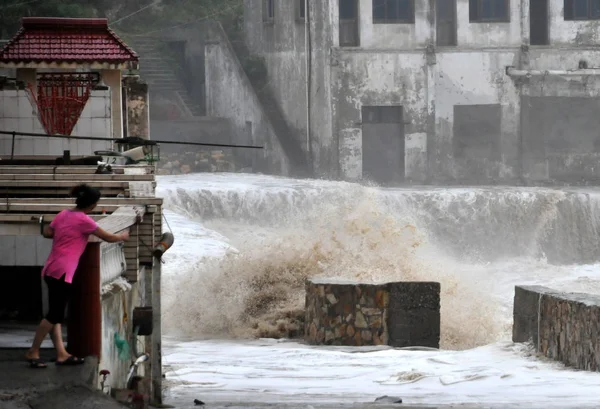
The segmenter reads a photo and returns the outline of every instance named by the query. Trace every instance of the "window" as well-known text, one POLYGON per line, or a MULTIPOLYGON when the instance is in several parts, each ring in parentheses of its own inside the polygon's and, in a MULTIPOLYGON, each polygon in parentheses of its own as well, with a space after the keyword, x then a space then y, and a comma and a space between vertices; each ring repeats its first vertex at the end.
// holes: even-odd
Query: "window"
POLYGON ((299 21, 305 21, 306 17, 306 0, 296 0, 296 20, 299 21))
POLYGON ((268 23, 272 23, 274 22, 275 14, 275 0, 263 0, 263 22, 268 23))
POLYGON ((470 14, 470 22, 510 22, 510 5, 509 0, 469 0, 470 14))
POLYGON ((358 0, 339 0, 339 43, 341 47, 355 47, 359 46, 360 42, 358 20, 358 0))
POLYGON ((564 19, 568 21, 569 20, 600 20, 600 0, 564 0, 564 19))
POLYGON ((373 0, 372 4, 373 10, 373 24, 410 24, 414 23, 414 0, 373 0))

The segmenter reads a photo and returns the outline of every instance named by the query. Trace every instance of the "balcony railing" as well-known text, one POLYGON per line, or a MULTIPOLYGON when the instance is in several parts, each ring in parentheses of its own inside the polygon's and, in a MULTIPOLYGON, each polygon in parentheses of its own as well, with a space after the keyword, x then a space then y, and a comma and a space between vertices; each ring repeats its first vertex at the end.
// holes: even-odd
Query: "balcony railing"
POLYGON ((124 247, 123 243, 109 243, 103 242, 100 246, 100 269, 101 285, 104 285, 113 281, 125 273, 127 266, 124 251, 124 247))

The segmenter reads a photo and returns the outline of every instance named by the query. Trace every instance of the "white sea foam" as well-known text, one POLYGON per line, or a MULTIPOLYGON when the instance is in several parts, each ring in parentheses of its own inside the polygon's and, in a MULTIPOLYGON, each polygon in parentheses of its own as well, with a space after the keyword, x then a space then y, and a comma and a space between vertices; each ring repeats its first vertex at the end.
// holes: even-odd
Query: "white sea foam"
POLYGON ((258 395, 267 390, 278 400, 284 395, 335 395, 334 399, 400 394, 417 402, 522 402, 543 401, 550 407, 557 402, 590 402, 597 375, 562 370, 561 365, 541 363, 528 356, 523 347, 509 344, 515 284, 542 284, 557 289, 600 293, 600 266, 592 264, 597 258, 599 197, 595 191, 508 188, 444 189, 438 188, 380 189, 339 182, 297 180, 251 175, 199 175, 159 177, 159 193, 166 198, 167 218, 177 240, 166 257, 164 285, 165 329, 177 339, 229 338, 229 341, 205 341, 186 344, 171 342, 165 361, 179 370, 170 372, 171 377, 190 383, 215 399, 226 393, 258 395), (353 355, 336 348, 308 348, 296 344, 250 341, 258 336, 287 337, 301 330, 304 278, 322 275, 365 280, 436 280, 442 283, 442 348, 462 351, 426 352, 391 351, 353 355), (522 392, 505 396, 506 388, 515 388, 522 392), (437 361, 452 360, 451 366, 437 361))

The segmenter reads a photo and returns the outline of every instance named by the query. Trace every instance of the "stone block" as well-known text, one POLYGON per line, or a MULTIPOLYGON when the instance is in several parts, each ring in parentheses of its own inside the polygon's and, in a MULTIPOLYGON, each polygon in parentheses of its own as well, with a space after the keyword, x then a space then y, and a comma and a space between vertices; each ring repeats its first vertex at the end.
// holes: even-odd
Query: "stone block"
POLYGON ((533 341, 536 347, 538 339, 538 311, 540 304, 540 299, 541 295, 552 291, 547 288, 539 286, 516 286, 513 307, 513 342, 526 342, 533 341))
POLYGON ((422 346, 426 347, 439 348, 440 334, 440 284, 433 282, 408 282, 404 283, 390 283, 388 314, 389 338, 389 345, 397 347, 422 346))
POLYGON ((419 346, 439 347, 440 329, 440 283, 394 283, 368 284, 356 282, 343 282, 332 279, 314 279, 306 281, 305 335, 306 341, 313 344, 360 346, 368 345, 419 346))

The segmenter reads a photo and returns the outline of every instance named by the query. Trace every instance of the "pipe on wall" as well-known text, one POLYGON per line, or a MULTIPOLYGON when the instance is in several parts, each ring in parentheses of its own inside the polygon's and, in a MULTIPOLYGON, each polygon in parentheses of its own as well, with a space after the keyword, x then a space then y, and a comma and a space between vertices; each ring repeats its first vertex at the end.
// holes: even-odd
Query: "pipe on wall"
POLYGON ((600 68, 583 69, 565 70, 520 70, 510 66, 506 68, 506 75, 513 77, 522 77, 545 76, 596 76, 600 75, 600 68))

